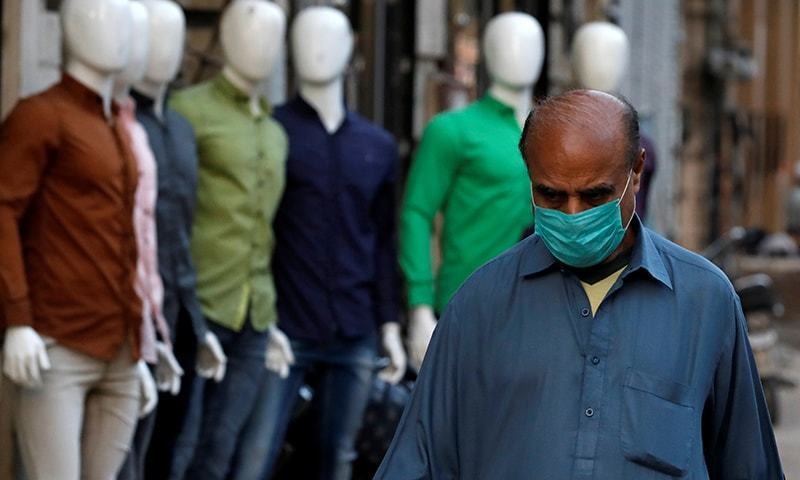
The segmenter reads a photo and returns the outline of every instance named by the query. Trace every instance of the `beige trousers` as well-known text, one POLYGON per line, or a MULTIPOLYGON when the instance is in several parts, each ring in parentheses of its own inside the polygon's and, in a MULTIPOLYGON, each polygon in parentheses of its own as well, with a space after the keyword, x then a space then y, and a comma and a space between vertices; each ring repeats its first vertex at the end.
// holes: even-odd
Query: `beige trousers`
POLYGON ((127 343, 113 362, 103 362, 47 340, 51 369, 43 373, 43 387, 35 389, 16 387, 15 424, 21 457, 28 480, 114 480, 129 450, 137 420, 140 403, 140 389, 136 366, 127 343))

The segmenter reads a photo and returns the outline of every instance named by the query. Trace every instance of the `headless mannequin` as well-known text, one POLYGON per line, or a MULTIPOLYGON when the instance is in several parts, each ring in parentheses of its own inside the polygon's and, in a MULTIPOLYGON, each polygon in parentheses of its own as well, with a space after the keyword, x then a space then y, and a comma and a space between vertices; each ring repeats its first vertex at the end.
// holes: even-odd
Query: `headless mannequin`
MULTIPOLYGON (((181 63, 185 33, 185 17, 179 6, 171 1, 163 0, 141 0, 149 15, 149 49, 145 69, 142 77, 133 83, 136 91, 152 99, 156 116, 163 120, 164 101, 168 86, 177 74, 181 63)), ((198 346, 197 361, 197 371, 201 376, 219 381, 224 377, 227 359, 215 334, 208 330, 198 346)), ((167 365, 177 366, 178 362, 172 363, 173 358, 165 358, 167 365)), ((159 348, 160 353, 164 348, 159 348)))
MULTIPOLYGON (((513 108, 518 123, 522 126, 530 110, 533 86, 539 78, 544 57, 544 36, 540 24, 530 15, 516 12, 511 12, 498 15, 487 24, 483 39, 483 48, 486 65, 491 81, 489 92, 495 99, 513 108)), ((436 323, 436 318, 432 305, 413 305, 409 313, 409 328, 407 341, 409 352, 409 361, 414 368, 419 369, 436 323)))
MULTIPOLYGON (((328 7, 310 7, 301 12, 294 23, 291 34, 291 45, 295 67, 299 80, 299 95, 316 110, 327 132, 332 134, 341 126, 346 114, 343 93, 343 77, 353 49, 352 31, 347 17, 338 10, 328 7)), ((390 365, 380 375, 386 380, 396 384, 405 373, 406 359, 400 336, 400 325, 394 321, 382 325, 382 343, 390 359, 390 365)), ((267 349, 267 367, 285 378, 294 359, 288 340, 278 328, 274 326, 267 349)))
MULTIPOLYGON (((111 104, 113 85, 113 75, 125 68, 129 54, 129 34, 131 27, 131 14, 128 0, 71 0, 64 3, 61 12, 66 51, 65 72, 82 84, 102 97, 105 116, 111 119, 111 104)), ((41 386, 41 370, 51 368, 44 342, 35 329, 29 326, 7 328, 4 344, 4 372, 15 383, 30 387, 41 386)), ((143 363, 139 371, 145 384, 152 385, 152 378, 143 363)), ((152 399, 144 403, 149 407, 152 399)))
POLYGON ((272 69, 283 44, 280 40, 285 30, 285 17, 279 6, 261 1, 246 0, 240 5, 234 4, 224 15, 220 28, 222 46, 225 58, 225 63, 222 73, 227 80, 250 98, 249 106, 254 117, 262 114, 258 91, 260 84, 266 80, 272 69), (273 37, 279 32, 281 36, 265 43, 252 41, 256 38, 273 37))

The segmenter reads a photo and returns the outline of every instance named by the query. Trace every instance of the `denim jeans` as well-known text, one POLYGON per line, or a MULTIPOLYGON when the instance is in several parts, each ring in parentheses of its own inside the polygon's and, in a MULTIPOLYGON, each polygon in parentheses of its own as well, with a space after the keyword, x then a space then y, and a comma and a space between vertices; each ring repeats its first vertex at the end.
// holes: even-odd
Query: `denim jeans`
POLYGON ((334 343, 321 345, 293 340, 291 344, 296 361, 287 379, 282 379, 270 371, 261 388, 252 420, 244 432, 231 476, 232 480, 259 480, 269 478, 280 450, 296 402, 298 391, 311 369, 319 375, 320 381, 313 398, 312 410, 318 414, 315 419, 316 479, 350 480, 352 464, 356 457, 354 445, 368 400, 377 354, 375 336, 351 340, 341 340, 334 343))
POLYGON ((206 379, 204 390, 200 434, 192 463, 186 475, 186 479, 197 480, 222 480, 228 477, 232 462, 239 440, 249 421, 266 375, 265 362, 265 352, 268 332, 255 332, 248 318, 241 332, 236 332, 209 322, 209 327, 218 338, 228 359, 226 375, 220 383, 206 379))

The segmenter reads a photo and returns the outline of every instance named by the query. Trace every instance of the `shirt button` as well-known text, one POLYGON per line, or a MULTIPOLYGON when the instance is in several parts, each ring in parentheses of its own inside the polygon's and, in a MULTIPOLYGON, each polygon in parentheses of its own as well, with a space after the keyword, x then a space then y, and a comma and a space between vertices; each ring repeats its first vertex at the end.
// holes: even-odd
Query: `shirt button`
POLYGON ((591 360, 592 364, 595 365, 599 364, 600 360, 597 356, 593 356, 591 360))
POLYGON ((588 417, 592 417, 594 414, 594 410, 590 407, 585 410, 585 415, 588 417))
POLYGON ((583 308, 581 311, 581 315, 584 317, 585 317, 589 316, 590 312, 591 311, 587 308, 583 308))

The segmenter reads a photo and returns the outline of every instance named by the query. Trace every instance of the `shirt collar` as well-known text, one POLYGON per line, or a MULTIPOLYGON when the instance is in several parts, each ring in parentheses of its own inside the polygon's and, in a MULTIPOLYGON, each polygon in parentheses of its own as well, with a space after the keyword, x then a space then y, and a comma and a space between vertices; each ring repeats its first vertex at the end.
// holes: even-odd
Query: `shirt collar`
MULTIPOLYGON (((235 86, 220 72, 212 81, 214 86, 222 95, 250 114, 249 104, 250 98, 247 94, 235 86)), ((269 103, 263 96, 259 96, 259 101, 262 111, 262 116, 270 115, 272 110, 269 103)))
MULTIPOLYGON (((102 115, 103 109, 103 99, 99 94, 81 83, 69 74, 63 73, 60 84, 68 91, 70 95, 87 108, 99 111, 102 115)), ((112 113, 116 113, 117 108, 116 102, 111 101, 112 113)))
MULTIPOLYGON (((288 104, 297 112, 314 120, 319 123, 320 127, 324 129, 324 126, 318 113, 311 104, 304 99, 301 95, 297 94, 288 104)), ((352 112, 345 107, 345 116, 342 123, 337 130, 337 132, 340 130, 351 120, 352 112)))
POLYGON ((478 102, 483 107, 504 116, 510 116, 516 122, 515 112, 513 108, 497 99, 487 92, 478 102))
MULTIPOLYGON (((637 214, 632 221, 630 228, 636 228, 638 232, 630 263, 623 275, 623 279, 628 276, 640 270, 644 271, 651 277, 671 289, 673 288, 672 282, 661 255, 652 238, 653 232, 642 225, 637 214)), ((546 271, 558 265, 558 262, 548 249, 540 237, 533 235, 524 251, 521 261, 520 276, 533 276, 546 271)))

